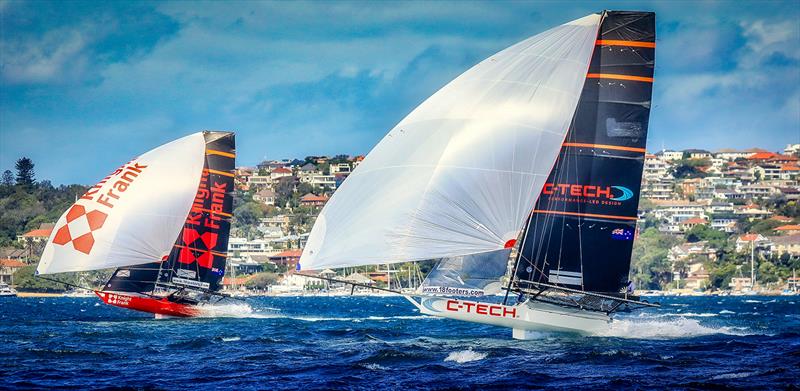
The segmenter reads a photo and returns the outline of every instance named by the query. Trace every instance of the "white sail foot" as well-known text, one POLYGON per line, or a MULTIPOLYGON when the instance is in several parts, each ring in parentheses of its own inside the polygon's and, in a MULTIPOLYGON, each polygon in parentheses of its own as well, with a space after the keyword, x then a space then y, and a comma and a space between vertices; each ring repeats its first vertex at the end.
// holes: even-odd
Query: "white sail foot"
POLYGON ((603 313, 588 311, 577 308, 570 308, 534 301, 528 301, 511 306, 491 303, 483 303, 444 297, 421 297, 418 301, 410 297, 406 297, 424 314, 471 322, 480 323, 512 328, 514 339, 529 339, 536 338, 537 334, 543 332, 562 332, 582 334, 593 334, 608 330, 611 323, 611 318, 603 313))

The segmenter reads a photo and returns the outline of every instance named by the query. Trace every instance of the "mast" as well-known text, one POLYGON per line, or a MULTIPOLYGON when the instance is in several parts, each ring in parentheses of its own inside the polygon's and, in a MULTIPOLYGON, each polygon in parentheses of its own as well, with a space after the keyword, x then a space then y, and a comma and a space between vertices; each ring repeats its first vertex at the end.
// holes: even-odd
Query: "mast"
MULTIPOLYGON (((582 94, 560 152, 528 221, 514 270, 513 284, 522 281, 594 292, 617 292, 627 284, 643 168, 651 98, 655 53, 655 15, 647 12, 605 11, 603 15, 582 94)), ((525 288, 532 284, 526 283, 520 287, 525 288)))

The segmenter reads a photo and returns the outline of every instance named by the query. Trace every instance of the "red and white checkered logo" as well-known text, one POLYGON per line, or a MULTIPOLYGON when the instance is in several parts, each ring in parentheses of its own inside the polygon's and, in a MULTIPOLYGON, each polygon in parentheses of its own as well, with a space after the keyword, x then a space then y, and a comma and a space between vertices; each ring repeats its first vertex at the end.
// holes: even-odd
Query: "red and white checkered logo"
POLYGON ((94 210, 87 213, 85 209, 82 205, 73 205, 66 215, 66 224, 58 229, 52 243, 63 246, 72 243, 72 247, 76 250, 88 255, 91 251, 95 241, 92 232, 101 228, 107 218, 107 214, 97 210, 94 210))

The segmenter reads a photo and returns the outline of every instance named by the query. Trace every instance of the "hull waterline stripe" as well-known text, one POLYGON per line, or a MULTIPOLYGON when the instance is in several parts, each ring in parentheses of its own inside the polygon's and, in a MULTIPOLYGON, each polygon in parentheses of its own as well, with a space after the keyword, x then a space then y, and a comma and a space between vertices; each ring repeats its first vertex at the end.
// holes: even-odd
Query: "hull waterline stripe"
POLYGON ((615 74, 591 73, 587 74, 587 78, 603 79, 607 79, 626 80, 644 82, 653 83, 654 79, 651 77, 633 76, 629 75, 615 74))
POLYGON ((213 251, 205 250, 187 246, 175 244, 174 247, 180 248, 184 248, 195 251, 200 252, 209 252, 213 255, 221 257, 227 257, 227 254, 213 251))
POLYGON ((538 210, 534 210, 533 213, 552 214, 563 215, 601 218, 621 220, 627 220, 634 221, 638 220, 638 217, 634 217, 611 215, 584 213, 572 212, 560 211, 538 210))
POLYGON ((608 145, 602 144, 580 143, 565 142, 561 145, 567 147, 585 147, 590 148, 609 149, 627 151, 635 152, 646 153, 646 148, 627 147, 623 146, 608 145))
POLYGON ((206 154, 209 155, 215 155, 227 157, 231 158, 235 158, 236 155, 231 153, 220 151, 208 149, 206 149, 206 154))
POLYGON ((632 47, 655 48, 657 43, 653 42, 629 41, 622 40, 597 40, 595 45, 602 46, 625 46, 632 47))
POLYGON ((227 172, 223 171, 216 170, 210 169, 206 169, 206 171, 210 173, 215 174, 231 177, 235 177, 236 176, 232 173, 227 172))
POLYGON ((200 211, 218 215, 225 217, 232 217, 232 214, 216 211, 211 210, 202 208, 193 207, 190 212, 193 212, 200 211))

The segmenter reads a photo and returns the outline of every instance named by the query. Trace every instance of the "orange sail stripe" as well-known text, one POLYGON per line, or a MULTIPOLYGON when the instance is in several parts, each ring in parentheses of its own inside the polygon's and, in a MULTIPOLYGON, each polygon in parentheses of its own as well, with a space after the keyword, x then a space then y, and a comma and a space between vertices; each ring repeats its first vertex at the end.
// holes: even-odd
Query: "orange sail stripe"
POLYGON ((561 145, 567 147, 581 147, 594 148, 609 149, 627 151, 634 152, 647 153, 645 148, 628 147, 622 146, 608 145, 602 144, 580 143, 565 142, 561 145))
POLYGON ((201 252, 205 252, 207 251, 211 253, 213 255, 221 257, 227 257, 227 254, 213 251, 204 250, 187 246, 175 244, 174 247, 181 248, 186 248, 190 250, 201 252))
POLYGON ((217 155, 231 158, 235 158, 236 155, 231 153, 220 151, 208 149, 206 149, 206 154, 209 155, 217 155))
POLYGON ((235 177, 235 175, 233 173, 222 171, 210 169, 206 169, 206 171, 210 173, 215 174, 231 177, 235 177))
POLYGON ((622 40, 597 40, 595 45, 616 46, 643 47, 644 48, 655 48, 656 46, 655 42, 628 41, 622 40))
POLYGON ((587 78, 609 79, 628 80, 634 81, 647 82, 651 83, 655 80, 651 77, 647 77, 635 76, 616 74, 588 73, 587 78))
POLYGON ((195 207, 192 207, 191 211, 194 212, 199 211, 220 215, 226 217, 232 217, 232 214, 225 213, 223 212, 215 211, 207 209, 195 207))
POLYGON ((597 214, 572 212, 560 211, 538 210, 534 210, 533 213, 553 214, 575 216, 592 217, 609 219, 628 220, 636 221, 639 218, 635 217, 597 214))

